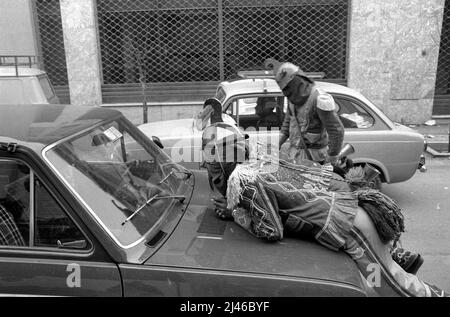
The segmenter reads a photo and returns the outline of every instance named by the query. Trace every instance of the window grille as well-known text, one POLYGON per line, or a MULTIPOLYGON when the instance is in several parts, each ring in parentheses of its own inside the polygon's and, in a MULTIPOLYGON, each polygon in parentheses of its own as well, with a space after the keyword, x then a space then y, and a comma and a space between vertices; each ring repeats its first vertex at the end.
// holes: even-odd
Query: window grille
POLYGON ((436 90, 436 94, 441 95, 450 95, 450 0, 446 0, 445 5, 441 37, 439 57, 437 72, 436 90))
POLYGON ((35 0, 35 4, 38 28, 40 40, 40 48, 42 67, 47 73, 51 81, 54 86, 64 86, 68 85, 67 68, 66 64, 64 43, 59 0, 35 0))
POLYGON ((139 83, 139 78, 145 78, 146 82, 207 82, 236 78, 238 70, 262 69, 265 58, 272 57, 298 64, 305 72, 325 72, 325 79, 346 79, 346 71, 349 0, 134 0, 97 0, 97 7, 103 77, 104 84, 118 84, 139 83))

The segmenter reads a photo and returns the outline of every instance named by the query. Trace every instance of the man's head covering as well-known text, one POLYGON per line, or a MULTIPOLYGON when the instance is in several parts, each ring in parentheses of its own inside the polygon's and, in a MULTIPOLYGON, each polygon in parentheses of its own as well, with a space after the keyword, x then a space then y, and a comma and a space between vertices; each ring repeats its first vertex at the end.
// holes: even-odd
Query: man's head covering
POLYGON ((203 131, 209 123, 223 122, 222 115, 222 105, 220 101, 216 98, 209 98, 204 102, 203 109, 196 115, 194 119, 198 129, 203 131))
POLYGON ((307 77, 306 73, 302 71, 299 67, 289 62, 282 63, 272 58, 270 58, 265 60, 265 69, 273 69, 274 75, 275 75, 275 79, 281 89, 283 90, 295 76, 300 76, 304 78, 310 82, 310 83, 314 83, 314 81, 308 77, 307 77))
POLYGON ((227 185, 227 181, 237 164, 242 163, 249 158, 248 146, 246 140, 248 136, 242 133, 237 126, 222 122, 218 122, 206 127, 202 135, 202 145, 203 159, 207 168, 209 177, 216 189, 225 196, 227 185))
POLYGON ((206 108, 207 106, 211 106, 214 112, 222 113, 222 105, 220 101, 217 98, 213 97, 212 98, 208 98, 204 103, 203 107, 206 108))
POLYGON ((210 163, 215 162, 236 162, 241 163, 248 159, 248 151, 247 140, 248 136, 242 133, 237 126, 222 122, 218 122, 205 128, 202 135, 202 142, 203 158, 205 161, 210 163))

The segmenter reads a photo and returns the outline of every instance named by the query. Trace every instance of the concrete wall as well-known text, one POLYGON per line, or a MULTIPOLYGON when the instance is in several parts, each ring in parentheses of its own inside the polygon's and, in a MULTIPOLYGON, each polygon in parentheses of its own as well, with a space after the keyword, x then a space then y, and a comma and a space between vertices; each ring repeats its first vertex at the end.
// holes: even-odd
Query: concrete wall
POLYGON ((37 45, 32 16, 31 4, 31 0, 0 0, 0 55, 37 55, 37 45))
POLYGON ((370 99, 394 120, 406 123, 422 123, 431 118, 432 111, 444 5, 445 0, 351 0, 351 9, 348 76, 348 85, 362 93, 370 99))

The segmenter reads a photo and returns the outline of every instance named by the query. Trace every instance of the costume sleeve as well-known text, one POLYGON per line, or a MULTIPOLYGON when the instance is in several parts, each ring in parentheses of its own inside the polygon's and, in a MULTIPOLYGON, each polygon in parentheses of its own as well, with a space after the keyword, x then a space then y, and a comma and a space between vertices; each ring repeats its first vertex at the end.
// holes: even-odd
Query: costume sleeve
POLYGON ((290 122, 291 116, 289 108, 288 109, 284 117, 284 119, 281 127, 280 134, 285 136, 286 140, 289 136, 289 132, 290 122))
POLYGON ((331 95, 327 95, 330 97, 325 98, 321 95, 318 100, 317 105, 317 109, 318 115, 321 121, 324 125, 328 134, 329 138, 329 155, 334 156, 338 155, 342 147, 344 136, 344 127, 336 111, 336 107, 333 100, 331 95))

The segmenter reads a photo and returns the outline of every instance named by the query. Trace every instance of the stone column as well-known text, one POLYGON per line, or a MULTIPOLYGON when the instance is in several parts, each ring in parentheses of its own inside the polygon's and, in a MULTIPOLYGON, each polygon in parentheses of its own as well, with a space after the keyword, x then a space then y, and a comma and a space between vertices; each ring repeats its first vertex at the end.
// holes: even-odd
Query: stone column
POLYGON ((348 80, 349 87, 356 89, 370 99, 389 116, 395 121, 407 123, 422 123, 431 118, 432 111, 442 24, 445 0, 351 0, 351 7, 348 80))
POLYGON ((67 68, 71 102, 74 105, 100 106, 102 102, 101 85, 100 58, 100 53, 98 43, 95 4, 95 0, 60 0, 61 10, 61 16, 63 28, 67 68))

